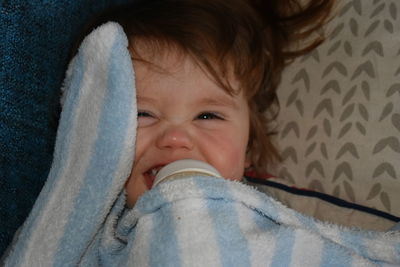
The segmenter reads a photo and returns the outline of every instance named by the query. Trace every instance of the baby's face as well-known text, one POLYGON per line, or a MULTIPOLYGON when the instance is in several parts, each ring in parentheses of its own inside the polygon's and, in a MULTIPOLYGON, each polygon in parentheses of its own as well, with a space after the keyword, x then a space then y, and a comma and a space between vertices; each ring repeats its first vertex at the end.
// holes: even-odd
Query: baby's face
MULTIPOLYGON (((231 96, 210 79, 189 57, 179 57, 175 52, 171 52, 166 55, 157 59, 156 63, 162 70, 156 69, 150 65, 139 61, 134 62, 136 78, 138 117, 138 124, 135 161, 132 172, 126 185, 128 206, 133 206, 139 196, 152 187, 156 172, 162 167, 167 164, 180 159, 192 159, 204 161, 215 167, 224 178, 232 180, 240 180, 248 163, 246 159, 246 152, 249 136, 249 110, 247 102, 243 94, 231 96)), ((231 84, 237 89, 238 83, 232 79, 231 84)))

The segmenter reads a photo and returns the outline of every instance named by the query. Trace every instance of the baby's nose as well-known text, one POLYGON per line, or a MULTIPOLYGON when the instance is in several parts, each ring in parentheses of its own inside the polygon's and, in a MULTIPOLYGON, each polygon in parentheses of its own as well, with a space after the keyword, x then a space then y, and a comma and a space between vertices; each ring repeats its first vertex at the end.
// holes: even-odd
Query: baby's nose
POLYGON ((161 149, 185 149, 190 150, 193 148, 193 144, 192 139, 188 130, 184 128, 186 127, 177 127, 171 126, 164 130, 160 135, 157 140, 157 146, 161 149))

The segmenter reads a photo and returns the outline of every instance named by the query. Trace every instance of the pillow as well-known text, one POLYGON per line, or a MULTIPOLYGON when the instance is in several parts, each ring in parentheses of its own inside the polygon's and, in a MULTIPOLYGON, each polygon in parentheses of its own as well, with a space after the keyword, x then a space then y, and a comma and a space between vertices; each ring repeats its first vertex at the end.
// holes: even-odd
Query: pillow
POLYGON ((337 13, 327 26, 328 39, 318 49, 294 62, 284 73, 282 83, 278 91, 281 108, 279 119, 279 134, 275 140, 280 148, 284 160, 274 174, 299 187, 311 189, 338 197, 350 202, 370 207, 400 216, 400 130, 400 22, 400 1, 372 1, 348 0, 338 2, 337 13))
POLYGON ((273 177, 263 178, 258 178, 250 174, 246 176, 246 183, 255 187, 260 191, 266 193, 282 203, 288 207, 306 215, 313 217, 319 220, 349 227, 354 227, 367 230, 382 231, 390 230, 396 223, 400 222, 400 217, 394 216, 388 213, 360 205, 355 204, 330 195, 311 190, 298 188, 289 182, 282 181, 282 179, 273 177))

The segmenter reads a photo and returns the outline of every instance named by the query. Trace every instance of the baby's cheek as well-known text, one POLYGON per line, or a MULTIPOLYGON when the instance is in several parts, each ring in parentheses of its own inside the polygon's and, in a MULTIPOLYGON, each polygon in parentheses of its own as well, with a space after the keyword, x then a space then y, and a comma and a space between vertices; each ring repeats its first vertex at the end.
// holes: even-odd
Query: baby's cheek
POLYGON ((245 152, 242 148, 231 147, 229 153, 225 153, 223 158, 224 164, 224 174, 222 174, 226 179, 233 180, 242 180, 244 174, 245 164, 245 152))
POLYGON ((246 154, 247 143, 245 141, 233 134, 229 135, 226 133, 236 133, 231 129, 227 129, 229 130, 221 131, 221 134, 215 134, 202 137, 196 140, 203 140, 204 142, 197 144, 200 146, 205 159, 218 170, 223 177, 230 180, 241 180, 244 173, 244 169, 246 154))

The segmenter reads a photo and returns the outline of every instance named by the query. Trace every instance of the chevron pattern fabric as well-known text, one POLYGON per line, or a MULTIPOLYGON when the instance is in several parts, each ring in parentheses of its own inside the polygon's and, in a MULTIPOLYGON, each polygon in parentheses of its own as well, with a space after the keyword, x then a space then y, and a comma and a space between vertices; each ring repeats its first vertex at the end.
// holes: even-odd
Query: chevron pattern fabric
POLYGON ((279 134, 276 140, 280 147, 285 162, 276 171, 277 176, 282 177, 300 187, 308 188, 334 195, 352 202, 400 215, 400 134, 400 1, 374 1, 348 0, 338 2, 337 13, 333 20, 326 26, 328 35, 326 42, 310 54, 303 57, 292 64, 284 74, 282 85, 278 91, 281 107, 279 118, 279 134))

